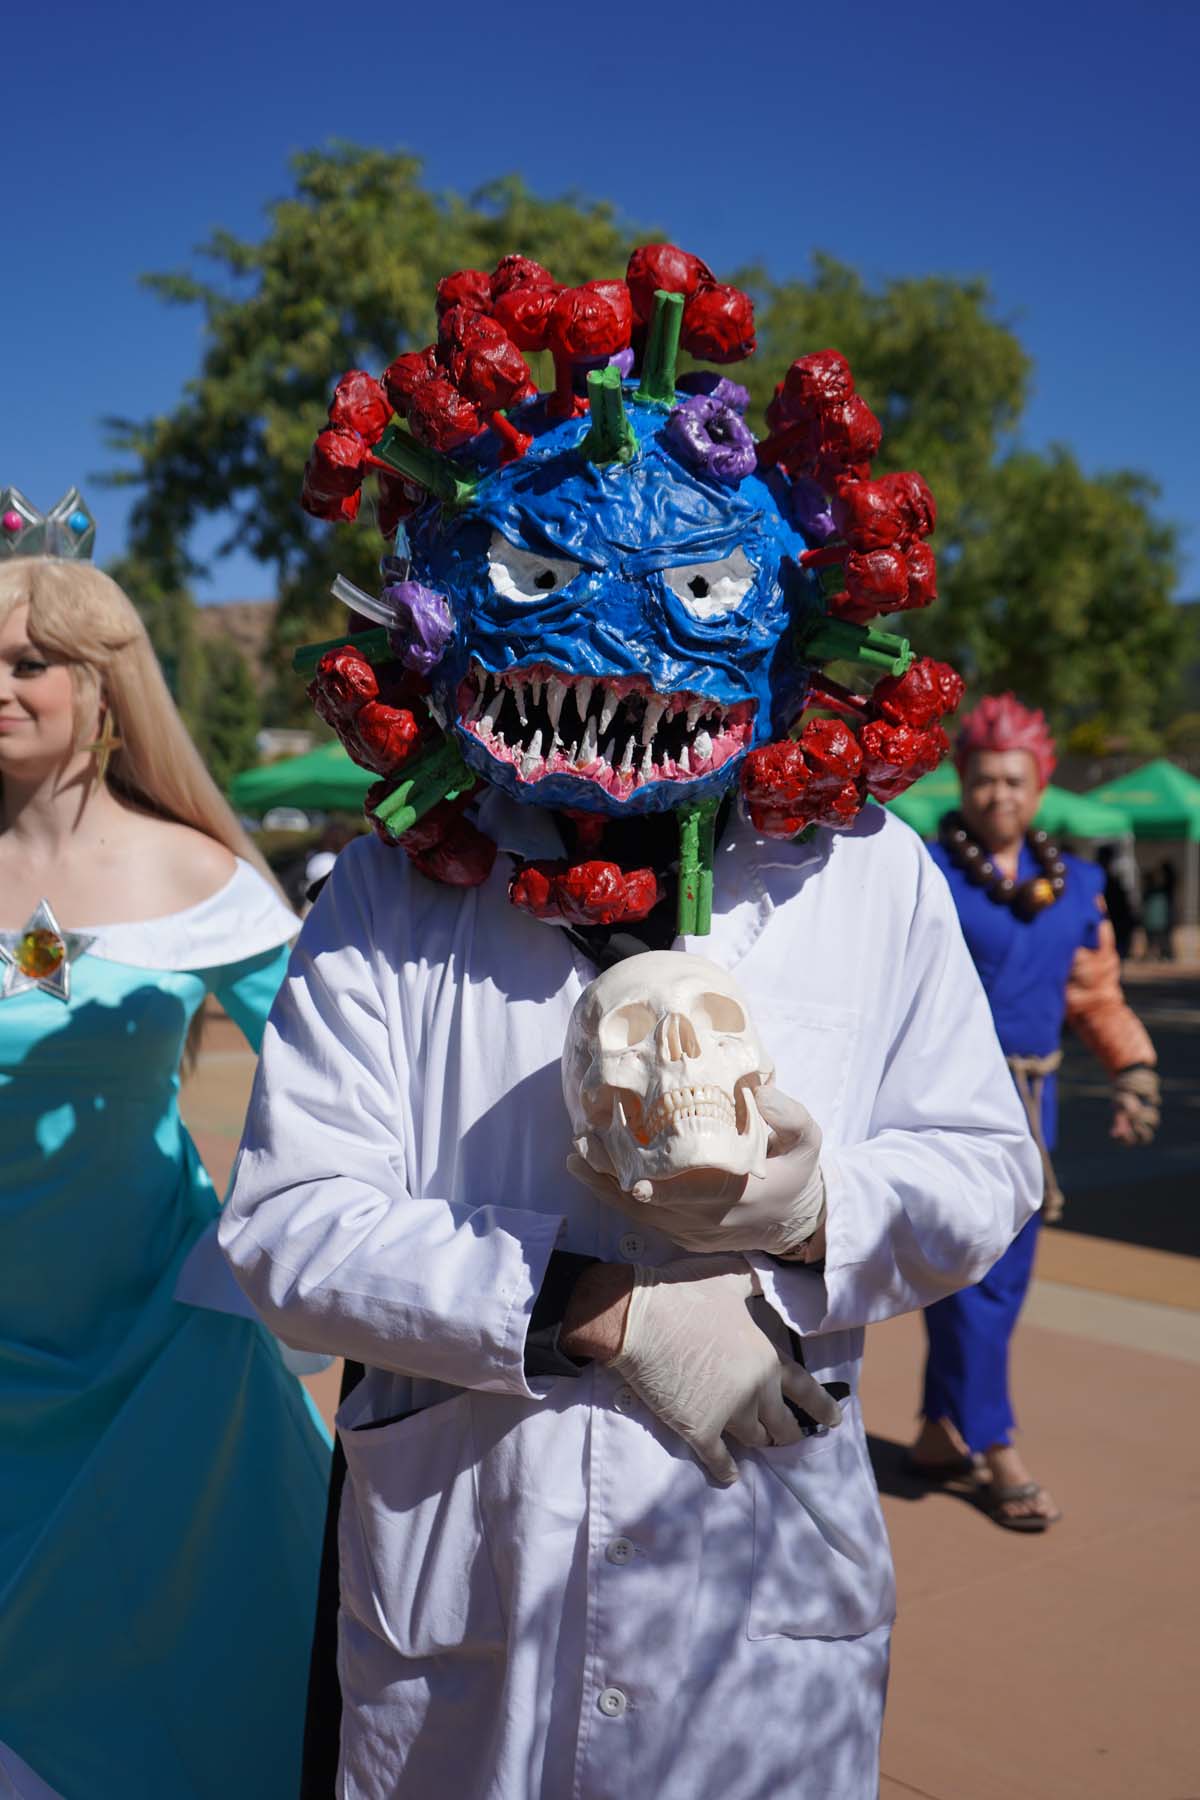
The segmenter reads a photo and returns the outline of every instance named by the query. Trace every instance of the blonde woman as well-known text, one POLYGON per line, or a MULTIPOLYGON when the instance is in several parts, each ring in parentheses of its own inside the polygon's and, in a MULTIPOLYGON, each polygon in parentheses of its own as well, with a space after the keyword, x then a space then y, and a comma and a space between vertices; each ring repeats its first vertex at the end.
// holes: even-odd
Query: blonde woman
POLYGON ((0 1794, 27 1800, 196 1800, 233 1794, 292 1800, 298 1784, 303 1701, 327 1470, 326 1446, 273 1338, 222 1294, 218 1259, 205 1254, 218 1200, 177 1112, 180 1064, 207 994, 216 994, 255 1046, 297 928, 187 738, 135 609, 112 580, 83 562, 26 558, 0 562, 0 1794))

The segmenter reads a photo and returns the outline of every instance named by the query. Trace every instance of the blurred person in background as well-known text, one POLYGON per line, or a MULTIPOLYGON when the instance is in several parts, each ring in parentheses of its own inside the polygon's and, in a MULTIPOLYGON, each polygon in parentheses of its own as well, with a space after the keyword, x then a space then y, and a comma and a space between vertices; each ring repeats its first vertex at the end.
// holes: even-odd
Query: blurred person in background
POLYGON ((0 555, 0 1475, 0 1795, 28 1800, 148 1800, 242 1794, 261 1800, 292 1800, 298 1786, 305 1683, 328 1467, 327 1443, 274 1338, 249 1314, 214 1247, 218 1199, 178 1113, 179 1068, 195 1050, 204 1001, 215 994, 256 1048, 298 926, 209 776, 174 707, 139 616, 115 582, 80 560, 0 555))
POLYGON ((325 827, 306 860, 303 875, 305 909, 310 908, 332 871, 338 855, 359 833, 344 821, 331 820, 325 827))
MULTIPOLYGON (((1159 1120, 1154 1046, 1122 995, 1113 927, 1105 914, 1103 868, 1059 853, 1042 831, 1030 831, 1043 790, 1055 765, 1054 746, 1043 717, 1008 694, 987 698, 962 723, 955 754, 962 785, 962 813, 946 815, 932 854, 946 874, 967 943, 991 1004, 996 1028, 1044 1162, 1046 1218, 1061 1216, 1062 1200, 1050 1161, 1056 1126, 1056 1076, 1065 1021, 1113 1077, 1112 1137, 1125 1145, 1150 1141, 1159 1120)), ((1035 1214, 983 1281, 925 1309, 928 1343, 921 1430, 909 1456, 912 1471, 930 1480, 967 1477, 977 1482, 979 1498, 997 1524, 1023 1532, 1041 1532, 1061 1516, 1050 1494, 1031 1476, 1012 1440, 1014 1417, 1009 1391, 1009 1345, 1031 1276, 1039 1221, 1035 1214)))
POLYGON ((1144 892, 1142 917, 1146 940, 1146 954, 1149 959, 1169 961, 1174 959, 1174 944, 1176 872, 1172 863, 1165 859, 1149 878, 1144 892))
POLYGON ((1118 865, 1118 856, 1114 845, 1103 844, 1097 850, 1097 862, 1105 876, 1103 895, 1106 912, 1112 926, 1117 955, 1122 963, 1130 954, 1133 933, 1138 921, 1137 910, 1134 899, 1118 865))

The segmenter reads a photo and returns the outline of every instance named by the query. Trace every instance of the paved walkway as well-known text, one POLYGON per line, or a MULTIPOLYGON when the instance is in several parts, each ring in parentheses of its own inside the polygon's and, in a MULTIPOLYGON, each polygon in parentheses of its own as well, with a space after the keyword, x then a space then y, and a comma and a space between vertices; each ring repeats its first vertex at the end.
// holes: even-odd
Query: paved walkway
MULTIPOLYGON (((1025 1537, 994 1527, 963 1492, 925 1492, 902 1473, 903 1450, 914 1431, 923 1343, 920 1318, 894 1320, 870 1332, 862 1395, 898 1573, 900 1604, 883 1759, 883 1800, 1200 1800, 1200 1257, 1114 1240, 1106 1188, 1100 1236, 1076 1229, 1044 1232, 1034 1290, 1015 1347, 1015 1390, 1027 1458, 1064 1508, 1065 1519, 1042 1537, 1025 1537)), ((184 1091, 184 1112, 215 1180, 225 1181, 235 1148, 254 1062, 229 1023, 219 1018, 209 1032, 200 1069, 184 1091)), ((1191 1171, 1197 1152, 1190 1093, 1176 1116, 1176 1160, 1191 1171)), ((1138 1203, 1137 1170, 1107 1150, 1095 1157, 1104 1186, 1116 1166, 1129 1207, 1138 1203)), ((1078 1163, 1069 1191, 1075 1219, 1090 1223, 1086 1170, 1078 1163)), ((1189 1213, 1166 1233, 1170 1241, 1200 1233, 1196 1186, 1189 1181, 1189 1213)), ((314 1383, 319 1403, 328 1411, 335 1376, 314 1383)))

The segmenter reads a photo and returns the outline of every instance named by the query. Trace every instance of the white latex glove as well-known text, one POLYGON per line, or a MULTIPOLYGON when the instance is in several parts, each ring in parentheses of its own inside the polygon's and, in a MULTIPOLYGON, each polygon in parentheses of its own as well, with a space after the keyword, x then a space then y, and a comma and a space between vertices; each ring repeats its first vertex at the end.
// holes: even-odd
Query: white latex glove
POLYGON ((801 1439, 801 1427, 785 1403, 785 1395, 819 1423, 834 1427, 842 1421, 839 1405, 798 1363, 782 1356, 751 1316, 748 1303, 758 1291, 756 1277, 740 1257, 681 1259, 656 1269, 637 1267, 620 1352, 607 1366, 639 1394, 648 1407, 687 1444, 716 1480, 727 1486, 738 1479, 738 1467, 722 1439, 723 1434, 748 1447, 793 1444, 801 1439))
POLYGON ((608 1204, 638 1222, 658 1230, 684 1248, 697 1253, 759 1251, 779 1256, 794 1255, 814 1234, 824 1218, 825 1192, 820 1166, 821 1130, 803 1105, 773 1086, 762 1086, 754 1095, 760 1114, 772 1130, 764 1176, 727 1176, 715 1171, 698 1171, 664 1180, 638 1182, 630 1194, 621 1189, 612 1175, 600 1172, 578 1154, 568 1157, 567 1170, 608 1204))

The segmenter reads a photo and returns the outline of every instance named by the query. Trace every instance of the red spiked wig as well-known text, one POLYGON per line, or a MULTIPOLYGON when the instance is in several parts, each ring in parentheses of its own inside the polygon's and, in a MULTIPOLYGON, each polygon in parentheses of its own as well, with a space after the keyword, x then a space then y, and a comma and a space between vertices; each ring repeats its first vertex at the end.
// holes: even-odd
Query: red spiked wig
POLYGON ((1045 787, 1056 764, 1055 746, 1042 710, 1024 708, 1012 693, 1008 692, 997 696, 986 696, 963 720, 955 741, 954 760, 961 777, 971 753, 982 751, 1002 752, 1027 750, 1034 758, 1040 784, 1045 787))

